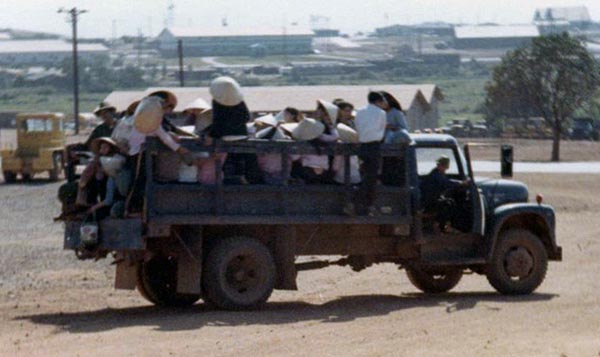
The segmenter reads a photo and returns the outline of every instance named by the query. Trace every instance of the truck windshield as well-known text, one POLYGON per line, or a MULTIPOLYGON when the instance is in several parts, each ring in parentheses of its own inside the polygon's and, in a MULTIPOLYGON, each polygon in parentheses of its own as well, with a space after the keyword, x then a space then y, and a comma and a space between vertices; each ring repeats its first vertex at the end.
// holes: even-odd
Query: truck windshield
POLYGON ((51 120, 35 118, 30 118, 23 122, 23 127, 24 131, 29 132, 43 132, 52 131, 52 122, 51 120))
POLYGON ((416 151, 418 170, 419 175, 426 175, 430 173, 432 169, 436 167, 436 162, 440 157, 445 156, 449 158, 450 162, 450 166, 446 173, 450 175, 460 175, 460 170, 454 152, 451 148, 447 148, 419 147, 416 151))

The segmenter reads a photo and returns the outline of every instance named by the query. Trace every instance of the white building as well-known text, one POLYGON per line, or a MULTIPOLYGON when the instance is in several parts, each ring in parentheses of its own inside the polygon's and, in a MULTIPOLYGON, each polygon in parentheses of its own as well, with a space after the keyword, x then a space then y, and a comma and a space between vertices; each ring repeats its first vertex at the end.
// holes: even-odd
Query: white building
MULTIPOLYGON (((67 58, 72 58, 72 43, 59 40, 6 40, 0 42, 0 64, 10 66, 20 65, 33 66, 37 66, 58 65, 63 60, 67 58)), ((108 48, 101 44, 78 44, 78 51, 79 59, 87 59, 108 56, 108 48)))
POLYGON ((296 26, 284 27, 262 27, 240 28, 227 27, 209 28, 186 28, 174 27, 164 29, 157 37, 159 51, 166 57, 172 57, 177 56, 178 40, 182 41, 184 56, 241 56, 255 54, 271 55, 276 54, 304 54, 312 52, 312 41, 315 35, 312 30, 296 26))

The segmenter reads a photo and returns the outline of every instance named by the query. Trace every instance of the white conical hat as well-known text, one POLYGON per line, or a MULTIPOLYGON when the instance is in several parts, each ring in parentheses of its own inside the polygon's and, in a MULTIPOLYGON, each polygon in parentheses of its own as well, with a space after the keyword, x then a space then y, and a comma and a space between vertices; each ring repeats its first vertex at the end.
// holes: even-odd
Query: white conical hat
POLYGON ((290 138, 281 128, 277 127, 268 127, 261 130, 256 133, 255 137, 259 139, 266 139, 269 135, 273 135, 268 139, 271 140, 275 140, 273 141, 282 140, 289 140, 290 138))
POLYGON ((299 123, 295 123, 283 124, 282 127, 286 127, 291 129, 291 133, 292 137, 296 140, 303 141, 309 141, 318 138, 325 130, 325 125, 321 122, 315 119, 310 118, 306 118, 299 123))
POLYGON ((190 110, 198 110, 202 113, 206 112, 210 110, 211 110, 211 106, 208 103, 208 102, 201 98, 198 98, 193 101, 185 106, 183 110, 184 112, 190 110))
POLYGON ((125 163, 126 159, 124 156, 118 154, 113 156, 100 156, 100 163, 104 171, 107 175, 112 177, 116 177, 117 173, 122 169, 125 163))
POLYGON ((358 143, 359 141, 358 133, 354 129, 349 126, 342 123, 338 123, 337 125, 337 129, 339 136, 340 140, 345 143, 358 143))
POLYGON ((277 126, 278 122, 276 118, 271 114, 268 114, 255 119, 254 121, 256 125, 257 124, 265 126, 269 126, 273 127, 277 126))
POLYGON ((160 98, 152 96, 153 97, 147 97, 141 100, 134 113, 134 127, 139 133, 148 134, 155 132, 160 126, 162 122, 164 113, 160 98))
POLYGON ((339 109, 336 105, 330 102, 319 99, 317 102, 319 104, 325 109, 332 123, 335 125, 337 121, 339 109))
POLYGON ((220 104, 226 106, 235 106, 239 104, 243 101, 243 96, 240 85, 238 83, 235 79, 226 76, 222 76, 215 79, 211 82, 210 89, 210 93, 214 100, 220 104))

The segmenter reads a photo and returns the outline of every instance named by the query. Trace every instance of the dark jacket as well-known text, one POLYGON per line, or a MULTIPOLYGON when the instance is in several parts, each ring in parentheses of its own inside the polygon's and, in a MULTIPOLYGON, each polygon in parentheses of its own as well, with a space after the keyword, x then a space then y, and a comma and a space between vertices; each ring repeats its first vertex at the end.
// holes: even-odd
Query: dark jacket
POLYGON ((452 180, 442 173, 436 167, 426 176, 422 178, 420 185, 423 202, 423 206, 426 211, 434 209, 440 196, 447 190, 456 188, 460 186, 460 182, 452 180))
POLYGON ((236 106, 225 106, 213 101, 212 104, 212 108, 213 122, 210 131, 210 136, 214 138, 222 138, 223 136, 234 135, 247 135, 247 129, 246 124, 250 119, 250 113, 244 101, 236 106))

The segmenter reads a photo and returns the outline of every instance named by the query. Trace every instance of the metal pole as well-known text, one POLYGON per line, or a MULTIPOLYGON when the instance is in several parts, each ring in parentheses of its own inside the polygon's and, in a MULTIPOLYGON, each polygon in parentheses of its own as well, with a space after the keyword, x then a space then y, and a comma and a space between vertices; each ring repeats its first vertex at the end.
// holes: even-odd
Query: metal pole
POLYGON ((180 87, 184 87, 184 77, 183 58, 183 48, 182 41, 180 38, 178 41, 178 46, 179 66, 180 87))
POLYGON ((79 87, 78 64, 77 39, 77 18, 78 14, 76 8, 71 9, 72 23, 73 45, 73 69, 74 103, 74 110, 75 130, 75 134, 79 134, 79 87))

